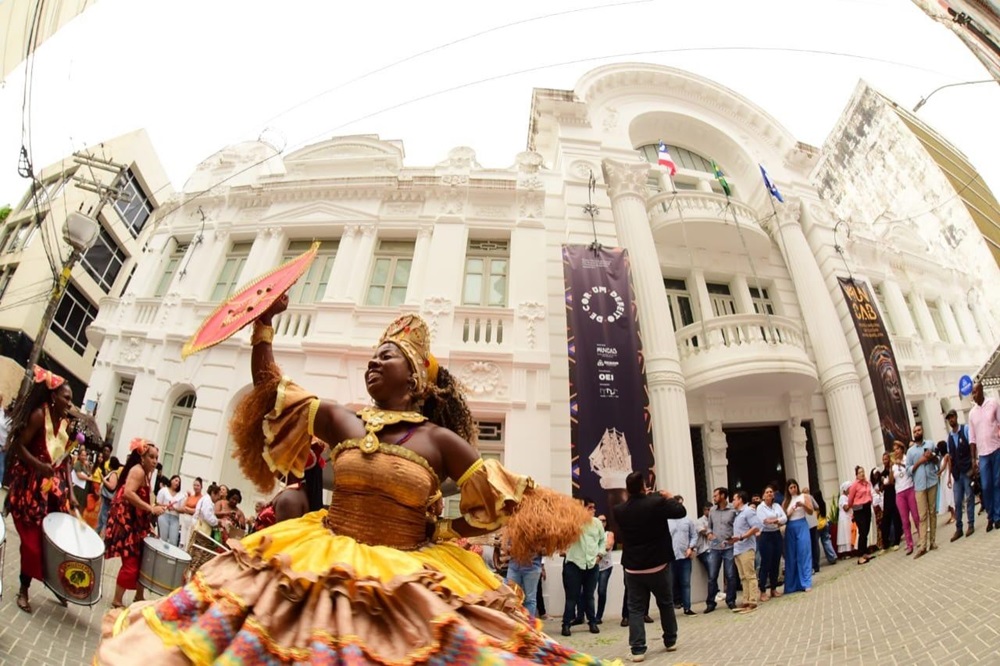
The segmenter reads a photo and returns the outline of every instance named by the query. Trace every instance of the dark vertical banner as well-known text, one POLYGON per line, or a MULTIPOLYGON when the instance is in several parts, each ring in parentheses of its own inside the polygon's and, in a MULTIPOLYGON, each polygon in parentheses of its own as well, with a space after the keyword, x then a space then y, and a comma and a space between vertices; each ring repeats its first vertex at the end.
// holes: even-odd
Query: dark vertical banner
POLYGON ((569 367, 573 490, 576 497, 588 497, 596 501, 598 513, 605 513, 611 522, 610 508, 624 499, 625 478, 631 471, 647 471, 651 478, 654 464, 651 427, 638 315, 630 274, 627 250, 617 248, 592 248, 588 246, 565 245, 563 251, 569 367))
POLYGON ((878 411, 883 442, 886 450, 891 450, 893 440, 908 442, 910 438, 909 410, 903 391, 898 367, 884 321, 866 282, 840 277, 839 281, 854 323, 865 359, 878 411))

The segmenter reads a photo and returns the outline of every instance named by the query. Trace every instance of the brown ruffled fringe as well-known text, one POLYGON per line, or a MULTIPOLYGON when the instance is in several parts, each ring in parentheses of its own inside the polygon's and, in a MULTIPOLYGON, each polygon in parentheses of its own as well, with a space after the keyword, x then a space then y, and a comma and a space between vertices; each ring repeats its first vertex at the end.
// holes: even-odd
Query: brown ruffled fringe
POLYGON ((235 444, 233 454, 245 476, 263 493, 270 493, 275 485, 275 476, 264 459, 265 443, 263 429, 264 416, 274 408, 278 385, 281 379, 279 369, 275 367, 267 371, 267 376, 261 381, 237 404, 230 422, 229 428, 235 444))
POLYGON ((578 500, 546 488, 536 487, 526 490, 524 497, 504 527, 505 533, 511 542, 511 558, 517 562, 528 563, 538 554, 549 555, 566 550, 579 539, 583 528, 592 517, 578 500))

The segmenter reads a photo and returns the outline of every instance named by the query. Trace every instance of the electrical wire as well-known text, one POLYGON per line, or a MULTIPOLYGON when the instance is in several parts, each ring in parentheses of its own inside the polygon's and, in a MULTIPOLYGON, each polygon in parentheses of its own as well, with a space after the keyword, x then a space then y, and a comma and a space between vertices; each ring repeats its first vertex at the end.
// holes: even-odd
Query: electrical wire
MULTIPOLYGON (((683 47, 671 49, 660 49, 601 55, 541 65, 492 76, 441 89, 381 108, 348 121, 311 136, 283 150, 274 149, 274 154, 252 163, 228 175, 202 190, 191 194, 158 215, 158 219, 162 219, 191 202, 209 193, 217 187, 259 166, 277 155, 290 153, 313 142, 318 138, 370 118, 422 101, 453 92, 495 81, 544 70, 572 65, 605 60, 676 53, 719 52, 758 52, 791 53, 809 55, 820 55, 860 60, 892 65, 929 73, 944 75, 944 73, 908 63, 850 53, 823 50, 776 47, 725 46, 721 47, 683 47)), ((152 192, 154 196, 169 185, 165 185, 152 192)))
POLYGON ((415 53, 359 75, 301 101, 269 118, 261 124, 265 127, 273 121, 323 97, 358 82, 397 66, 441 50, 497 32, 510 28, 558 17, 585 12, 648 3, 653 0, 629 0, 624 2, 612 3, 571 9, 522 19, 491 27, 481 31, 469 34, 415 53))

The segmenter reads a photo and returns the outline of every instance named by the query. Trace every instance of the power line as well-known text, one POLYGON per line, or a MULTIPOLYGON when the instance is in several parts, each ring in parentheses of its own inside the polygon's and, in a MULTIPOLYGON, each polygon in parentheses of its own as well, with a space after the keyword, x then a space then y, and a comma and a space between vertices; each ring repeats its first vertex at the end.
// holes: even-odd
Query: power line
MULTIPOLYGON (((223 178, 202 190, 186 197, 166 211, 158 214, 161 219, 232 179, 285 152, 291 152, 309 144, 320 137, 381 114, 438 96, 495 81, 544 70, 572 65, 605 60, 675 53, 720 52, 768 52, 839 57, 892 65, 929 73, 944 75, 944 73, 908 63, 844 52, 810 49, 775 47, 731 46, 715 47, 682 47, 671 49, 660 49, 601 55, 541 65, 483 78, 442 89, 397 103, 363 115, 309 137, 284 150, 275 150, 274 154, 250 164, 223 178)), ((152 193, 156 194, 168 185, 164 185, 152 193)))
POLYGON ((488 28, 432 47, 415 53, 359 75, 301 101, 265 120, 262 125, 266 127, 269 123, 320 98, 392 68, 432 53, 497 32, 514 27, 548 19, 579 13, 638 4, 646 4, 653 0, 629 0, 624 2, 610 3, 561 11, 518 20, 488 28))

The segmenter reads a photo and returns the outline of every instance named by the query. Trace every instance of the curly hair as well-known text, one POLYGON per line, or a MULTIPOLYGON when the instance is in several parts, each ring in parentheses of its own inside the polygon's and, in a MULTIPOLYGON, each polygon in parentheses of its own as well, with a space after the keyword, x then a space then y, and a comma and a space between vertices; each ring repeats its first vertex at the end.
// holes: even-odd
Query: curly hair
POLYGON ((477 446, 478 430, 467 404, 464 394, 464 388, 458 380, 445 368, 439 368, 436 385, 430 388, 420 410, 431 422, 451 430, 475 447, 477 446))
POLYGON ((23 398, 16 401, 15 408, 10 416, 10 427, 6 442, 0 442, 0 447, 7 447, 8 452, 14 449, 6 446, 8 442, 12 443, 17 441, 28 422, 33 412, 52 400, 55 391, 50 389, 43 383, 33 383, 27 394, 23 398))

